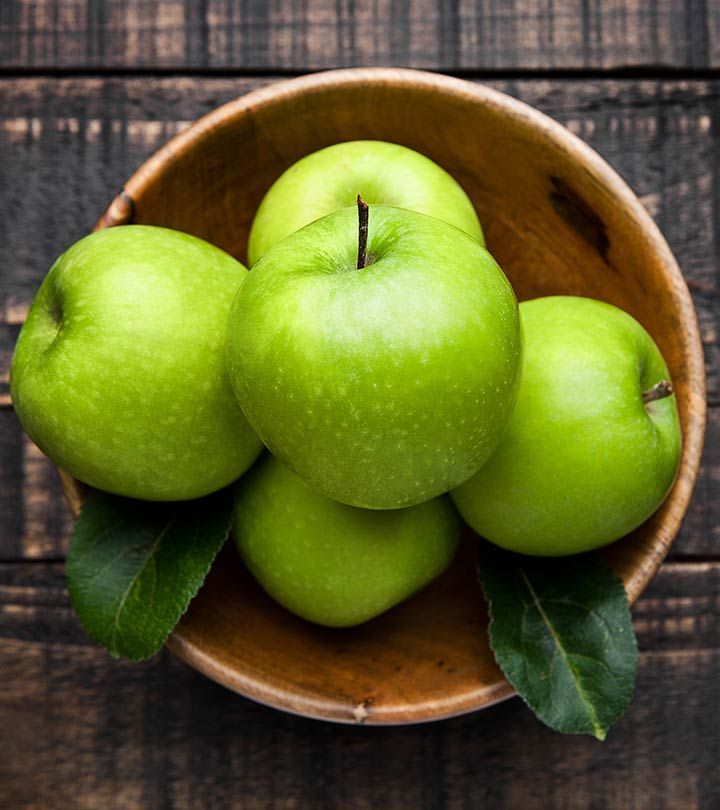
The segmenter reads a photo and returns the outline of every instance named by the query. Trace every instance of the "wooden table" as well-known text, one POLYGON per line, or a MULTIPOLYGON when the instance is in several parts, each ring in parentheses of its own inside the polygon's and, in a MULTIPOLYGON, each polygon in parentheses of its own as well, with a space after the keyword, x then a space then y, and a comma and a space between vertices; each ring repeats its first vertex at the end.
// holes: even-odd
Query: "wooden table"
POLYGON ((215 0, 0 0, 0 520, 0 807, 21 808, 426 808, 720 808, 720 192, 720 3, 702 0, 657 3, 650 0, 545 0, 485 1, 215 0), (371 64, 402 65, 442 70, 487 83, 542 109, 592 144, 627 179, 660 225, 686 274, 699 311, 708 364, 710 409, 706 453, 693 505, 665 566, 633 610, 641 651, 637 697, 605 743, 550 733, 516 698, 472 716, 420 727, 389 729, 339 727, 280 714, 223 690, 165 653, 140 666, 115 661, 85 638, 69 606, 62 570, 70 523, 53 468, 22 433, 6 394, 10 354, 31 298, 55 255, 87 230, 130 172, 172 134, 206 111, 262 83, 320 68, 371 64))

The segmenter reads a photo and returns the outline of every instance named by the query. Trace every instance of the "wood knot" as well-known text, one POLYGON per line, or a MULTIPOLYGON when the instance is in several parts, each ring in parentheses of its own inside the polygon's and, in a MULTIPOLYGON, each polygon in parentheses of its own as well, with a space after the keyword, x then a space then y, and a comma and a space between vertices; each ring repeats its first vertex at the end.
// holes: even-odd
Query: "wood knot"
POLYGON ((606 226, 603 220, 592 207, 563 180, 556 176, 550 176, 552 187, 549 197, 554 209, 577 234, 598 251, 604 261, 611 269, 616 270, 610 263, 608 259, 610 244, 606 226))
POLYGON ((372 702, 372 698, 366 698, 365 700, 357 704, 353 711, 353 716, 356 723, 363 724, 370 714, 369 710, 372 702))
POLYGON ((98 231, 108 227, 128 224, 132 222, 135 214, 135 203, 131 196, 123 189, 115 197, 100 218, 93 229, 93 231, 98 231))

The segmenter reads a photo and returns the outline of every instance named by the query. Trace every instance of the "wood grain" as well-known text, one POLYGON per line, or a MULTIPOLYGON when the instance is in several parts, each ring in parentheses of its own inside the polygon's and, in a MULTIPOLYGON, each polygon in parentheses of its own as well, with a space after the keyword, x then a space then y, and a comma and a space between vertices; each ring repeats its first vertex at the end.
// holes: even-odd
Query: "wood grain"
POLYGON ((134 68, 141 67, 222 69, 233 68, 305 70, 346 66, 397 65, 449 70, 486 69, 621 68, 629 66, 711 67, 720 63, 720 7, 706 0, 602 2, 598 0, 533 0, 501 3, 484 0, 380 0, 362 3, 351 0, 305 0, 289 3, 270 3, 263 0, 87 0, 4 0, 0 7, 0 65, 7 67, 134 68))
MULTIPOLYGON (((247 90, 269 82, 263 79, 17 79, 0 83, 0 175, 9 180, 4 187, 0 237, 10 249, 0 252, 0 387, 6 374, 12 346, 33 293, 57 252, 89 230, 105 204, 135 167, 148 155, 195 117, 247 90)), ((720 82, 515 80, 490 83, 548 112, 597 148, 628 180, 662 228, 692 287, 700 317, 708 364, 709 399, 720 404, 720 286, 718 282, 720 197, 720 82)), ((20 433, 15 417, 3 414, 2 463, 0 467, 0 501, 6 507, 0 520, 14 530, 0 533, 0 559, 62 557, 69 528, 54 472, 20 433)), ((705 458, 696 498, 674 550, 681 555, 714 554, 720 530, 720 505, 712 495, 720 478, 720 427, 717 414, 711 414, 705 458)))
POLYGON ((345 728, 284 715, 245 700, 213 684, 165 653, 140 666, 114 660, 88 642, 67 602, 61 565, 34 563, 0 567, 0 727, 0 791, 5 805, 16 810, 75 809, 193 808, 301 808, 470 810, 477 807, 586 810, 672 810, 696 808, 711 810, 720 804, 720 784, 716 767, 720 748, 720 653, 716 622, 719 604, 720 567, 716 564, 666 565, 634 608, 641 651, 638 684, 633 704, 603 745, 589 738, 562 737, 543 727, 517 698, 465 718, 404 729, 345 728))

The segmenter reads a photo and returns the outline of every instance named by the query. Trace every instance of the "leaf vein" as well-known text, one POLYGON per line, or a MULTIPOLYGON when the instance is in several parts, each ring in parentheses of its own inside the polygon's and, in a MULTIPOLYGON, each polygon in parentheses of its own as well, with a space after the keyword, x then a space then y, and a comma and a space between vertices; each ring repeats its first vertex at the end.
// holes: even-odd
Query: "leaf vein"
POLYGON ((115 614, 111 636, 111 641, 112 649, 116 649, 116 640, 120 630, 120 618, 126 601, 131 591, 139 578, 144 571, 148 561, 153 557, 159 545, 177 520, 173 517, 159 533, 149 550, 145 561, 142 566, 139 566, 137 571, 132 578, 128 586, 122 595, 115 614))
POLYGON ((518 571, 532 598, 534 607, 536 608, 548 630, 566 666, 574 677, 578 693, 587 710, 594 730, 599 739, 604 739, 605 733, 596 712, 595 708, 584 688, 580 674, 571 662, 560 637, 545 611, 535 590, 524 570, 520 567, 518 571))

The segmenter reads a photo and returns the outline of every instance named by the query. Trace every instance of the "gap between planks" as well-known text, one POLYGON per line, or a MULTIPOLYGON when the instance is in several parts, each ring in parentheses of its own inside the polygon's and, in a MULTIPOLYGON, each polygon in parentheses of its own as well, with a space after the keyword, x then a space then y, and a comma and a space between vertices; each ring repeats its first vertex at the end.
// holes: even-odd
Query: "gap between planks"
MULTIPOLYGON (((338 69, 389 67, 379 62, 377 65, 349 65, 338 68, 330 68, 317 66, 297 69, 283 68, 278 66, 258 68, 235 68, 203 66, 185 67, 181 65, 148 67, 96 66, 0 66, 0 79, 45 78, 53 79, 92 78, 121 78, 126 79, 151 77, 164 78, 237 78, 278 80, 338 69)), ((440 74, 470 80, 609 80, 636 80, 710 81, 720 79, 720 67, 701 68, 649 65, 608 68, 552 68, 534 69, 526 68, 415 68, 411 66, 389 66, 402 70, 408 69, 440 74)))

